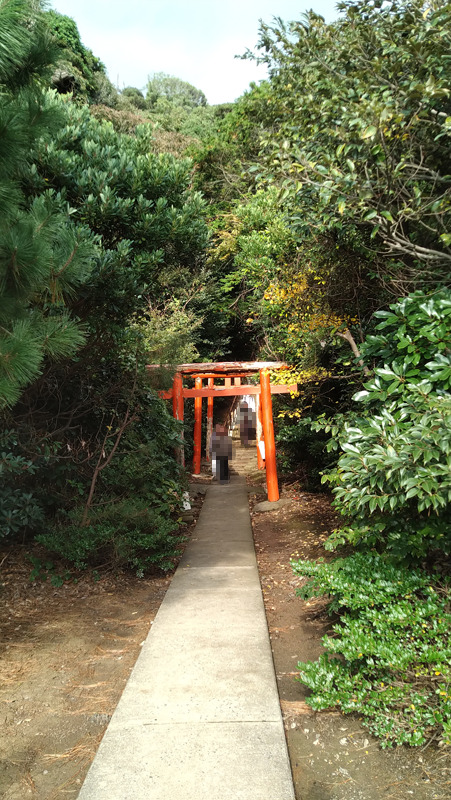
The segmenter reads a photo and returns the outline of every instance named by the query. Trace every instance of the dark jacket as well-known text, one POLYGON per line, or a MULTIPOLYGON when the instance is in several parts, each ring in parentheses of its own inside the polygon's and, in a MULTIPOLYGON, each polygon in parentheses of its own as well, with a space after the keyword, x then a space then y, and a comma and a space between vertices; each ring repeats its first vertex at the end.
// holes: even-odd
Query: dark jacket
POLYGON ((211 449, 213 456, 218 457, 224 457, 231 458, 232 454, 232 442, 231 437, 229 437, 227 433, 219 433, 215 430, 212 435, 211 444, 211 449))

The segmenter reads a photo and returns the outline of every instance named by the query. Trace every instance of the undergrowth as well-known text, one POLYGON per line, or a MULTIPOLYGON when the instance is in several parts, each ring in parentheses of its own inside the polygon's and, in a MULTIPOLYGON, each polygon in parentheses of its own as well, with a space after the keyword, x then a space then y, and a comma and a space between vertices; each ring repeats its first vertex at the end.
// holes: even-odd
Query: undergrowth
POLYGON ((402 567, 379 555, 359 553, 329 562, 292 561, 295 574, 307 577, 307 581, 296 593, 304 599, 326 595, 330 597, 329 611, 340 615, 330 634, 322 638, 326 652, 316 662, 298 663, 299 680, 312 690, 307 702, 314 710, 339 709, 344 713, 357 713, 369 730, 382 740, 382 748, 396 744, 422 745, 434 739, 451 745, 451 645, 449 639, 451 620, 451 588, 449 584, 437 585, 424 570, 402 567))
POLYGON ((161 512, 150 507, 144 499, 138 498, 133 500, 124 500, 93 511, 88 525, 82 525, 82 509, 74 509, 62 523, 56 523, 46 532, 35 537, 37 542, 43 545, 49 552, 62 558, 77 569, 85 569, 89 567, 132 568, 139 577, 151 568, 166 571, 173 569, 180 554, 185 537, 181 535, 178 521, 167 517, 161 512))

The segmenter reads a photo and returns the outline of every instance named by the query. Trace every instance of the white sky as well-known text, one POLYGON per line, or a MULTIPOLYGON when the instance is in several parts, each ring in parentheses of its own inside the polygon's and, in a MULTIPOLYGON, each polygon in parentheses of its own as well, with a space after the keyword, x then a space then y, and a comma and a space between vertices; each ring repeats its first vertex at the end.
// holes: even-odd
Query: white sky
POLYGON ((305 10, 312 8, 329 22, 337 17, 334 0, 50 0, 49 4, 57 11, 71 17, 76 21, 83 44, 105 63, 110 80, 120 89, 130 85, 144 90, 148 75, 157 72, 165 72, 187 81, 204 92, 210 104, 233 101, 247 89, 250 82, 265 79, 264 66, 257 67, 253 62, 238 60, 233 57, 254 48, 258 39, 259 18, 269 24, 276 15, 286 21, 299 19, 305 10))

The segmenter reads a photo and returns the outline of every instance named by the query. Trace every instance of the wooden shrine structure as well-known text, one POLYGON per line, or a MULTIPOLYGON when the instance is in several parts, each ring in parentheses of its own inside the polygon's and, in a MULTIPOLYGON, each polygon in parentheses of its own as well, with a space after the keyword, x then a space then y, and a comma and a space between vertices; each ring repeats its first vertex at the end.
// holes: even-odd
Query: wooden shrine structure
MULTIPOLYGON (((174 376, 172 389, 158 392, 163 399, 172 399, 174 417, 180 421, 184 420, 184 399, 194 398, 194 443, 193 474, 198 475, 201 469, 202 404, 203 398, 207 398, 207 439, 206 456, 208 461, 213 425, 213 404, 215 398, 257 395, 257 459, 259 469, 266 468, 268 500, 273 502, 279 500, 271 394, 279 393, 291 393, 297 391, 297 384, 288 385, 270 384, 270 371, 286 369, 287 365, 282 362, 218 362, 216 363, 195 363, 178 365, 174 376), (184 377, 194 379, 194 388, 184 388, 183 383, 184 377), (265 449, 265 457, 264 462, 258 445, 263 438, 265 449), (259 374, 259 384, 249 384, 249 377, 259 374), (214 384, 219 378, 224 381, 223 385, 214 384)), ((161 365, 147 365, 149 370, 159 369, 161 365)), ((180 462, 184 463, 183 449, 179 454, 180 462)))

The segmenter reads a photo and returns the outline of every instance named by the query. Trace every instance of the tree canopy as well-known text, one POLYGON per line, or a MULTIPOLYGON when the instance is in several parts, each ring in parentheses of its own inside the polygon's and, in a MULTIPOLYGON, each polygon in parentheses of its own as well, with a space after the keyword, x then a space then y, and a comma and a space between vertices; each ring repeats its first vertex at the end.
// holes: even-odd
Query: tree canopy
POLYGON ((395 2, 383 4, 369 0, 355 0, 338 4, 343 17, 331 25, 310 11, 301 22, 262 25, 258 57, 269 65, 272 104, 276 106, 277 124, 270 137, 263 136, 262 144, 266 152, 265 180, 276 181, 294 200, 298 210, 294 219, 300 231, 308 226, 352 224, 370 228, 374 249, 388 254, 384 268, 399 292, 418 283, 431 285, 448 280, 451 255, 449 248, 449 139, 451 127, 449 112, 450 37, 450 8, 448 3, 395 2))
POLYGON ((189 108, 194 108, 207 105, 207 100, 203 92, 195 87, 191 84, 176 77, 162 72, 158 72, 149 77, 146 89, 146 96, 147 102, 150 108, 154 108, 159 102, 166 100, 174 105, 189 108))
POLYGON ((84 341, 84 333, 68 310, 67 301, 87 278, 92 268, 95 251, 93 238, 72 225, 70 209, 45 187, 38 197, 30 198, 24 189, 24 183, 31 178, 36 168, 33 162, 32 149, 38 141, 47 146, 63 121, 59 108, 49 106, 45 89, 45 80, 49 75, 49 67, 55 52, 43 20, 30 4, 24 2, 4 3, 0 6, 0 71, 2 87, 0 102, 0 175, 2 187, 0 198, 1 224, 0 231, 1 317, 0 350, 0 408, 14 403, 25 385, 39 375, 45 357, 54 358, 71 356, 84 341))
POLYGON ((105 102, 109 105, 116 105, 118 93, 107 77, 104 64, 93 54, 91 50, 83 45, 76 23, 72 18, 49 9, 44 15, 45 22, 55 42, 60 49, 54 68, 52 78, 52 84, 60 94, 70 93, 75 97, 81 98, 93 102, 105 102))

